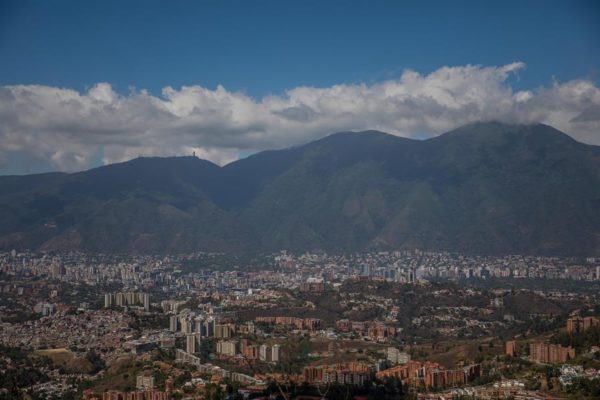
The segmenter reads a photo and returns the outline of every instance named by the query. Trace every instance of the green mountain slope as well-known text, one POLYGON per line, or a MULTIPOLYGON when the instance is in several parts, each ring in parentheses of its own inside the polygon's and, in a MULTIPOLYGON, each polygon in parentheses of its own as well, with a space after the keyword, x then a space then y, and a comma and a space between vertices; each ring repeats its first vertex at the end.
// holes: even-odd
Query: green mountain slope
POLYGON ((425 141, 400 138, 379 132, 339 133, 299 147, 256 154, 223 167, 192 157, 170 158, 142 158, 74 174, 49 174, 0 178, 0 247, 154 253, 202 250, 241 251, 256 249, 275 250, 279 249, 345 251, 412 248, 437 249, 477 253, 567 254, 600 255, 600 148, 580 143, 546 125, 529 126, 482 123, 470 125, 425 141))

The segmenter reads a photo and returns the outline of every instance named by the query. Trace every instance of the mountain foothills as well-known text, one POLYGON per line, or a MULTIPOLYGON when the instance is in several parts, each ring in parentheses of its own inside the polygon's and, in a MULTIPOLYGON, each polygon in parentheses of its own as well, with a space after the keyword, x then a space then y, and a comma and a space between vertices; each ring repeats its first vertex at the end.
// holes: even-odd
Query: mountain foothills
POLYGON ((428 140, 412 140, 374 131, 335 134, 302 146, 257 154, 222 167, 194 157, 142 158, 71 174, 59 173, 0 177, 0 248, 136 253, 175 253, 196 251, 301 250, 349 251, 415 248, 489 254, 600 255, 600 148, 580 143, 548 125, 508 125, 497 123, 476 123, 428 140))

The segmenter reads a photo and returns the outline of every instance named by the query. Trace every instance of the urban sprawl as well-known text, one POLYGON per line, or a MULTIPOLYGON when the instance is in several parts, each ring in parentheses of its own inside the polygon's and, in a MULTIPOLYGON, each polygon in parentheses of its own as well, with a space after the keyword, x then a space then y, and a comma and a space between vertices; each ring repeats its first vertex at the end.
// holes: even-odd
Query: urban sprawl
POLYGON ((534 399, 591 398, 600 392, 600 258, 561 258, 514 256, 473 256, 440 252, 406 251, 334 255, 325 253, 236 255, 215 253, 151 256, 17 252, 0 253, 0 398, 63 398, 116 400, 211 399, 280 399, 395 398, 443 399, 473 398, 492 399, 534 399))

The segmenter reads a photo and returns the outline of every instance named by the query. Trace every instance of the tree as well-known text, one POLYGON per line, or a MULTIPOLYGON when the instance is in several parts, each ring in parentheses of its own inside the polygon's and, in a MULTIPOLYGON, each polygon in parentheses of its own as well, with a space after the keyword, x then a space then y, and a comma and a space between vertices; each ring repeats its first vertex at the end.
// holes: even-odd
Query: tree
POLYGON ((95 374, 99 372, 105 368, 106 366, 105 362, 101 358, 94 350, 90 350, 86 355, 86 359, 91 363, 92 367, 91 374, 95 374))

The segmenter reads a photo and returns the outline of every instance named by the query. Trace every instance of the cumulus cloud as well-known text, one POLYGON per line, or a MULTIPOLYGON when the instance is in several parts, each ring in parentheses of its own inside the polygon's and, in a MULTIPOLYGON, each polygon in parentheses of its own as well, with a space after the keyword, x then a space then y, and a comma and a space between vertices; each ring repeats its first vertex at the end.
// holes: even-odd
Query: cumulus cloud
POLYGON ((555 126, 583 142, 600 144, 600 89, 591 81, 575 80, 526 91, 514 91, 509 78, 525 67, 524 63, 516 62, 504 66, 488 67, 473 65, 441 68, 427 75, 410 70, 404 71, 398 78, 374 84, 345 84, 322 88, 299 87, 288 90, 282 95, 255 99, 241 92, 229 91, 220 86, 213 90, 199 86, 185 86, 179 89, 166 87, 158 97, 143 90, 122 95, 115 92, 109 83, 99 83, 84 93, 69 89, 37 85, 13 85, 0 87, 0 160, 6 160, 9 153, 16 152, 47 161, 60 170, 71 171, 86 168, 99 156, 104 163, 118 162, 142 155, 161 156, 191 154, 194 150, 198 156, 222 164, 235 160, 241 153, 300 144, 336 131, 376 129, 404 137, 434 136, 470 122, 493 120, 515 123, 543 122, 555 126))

